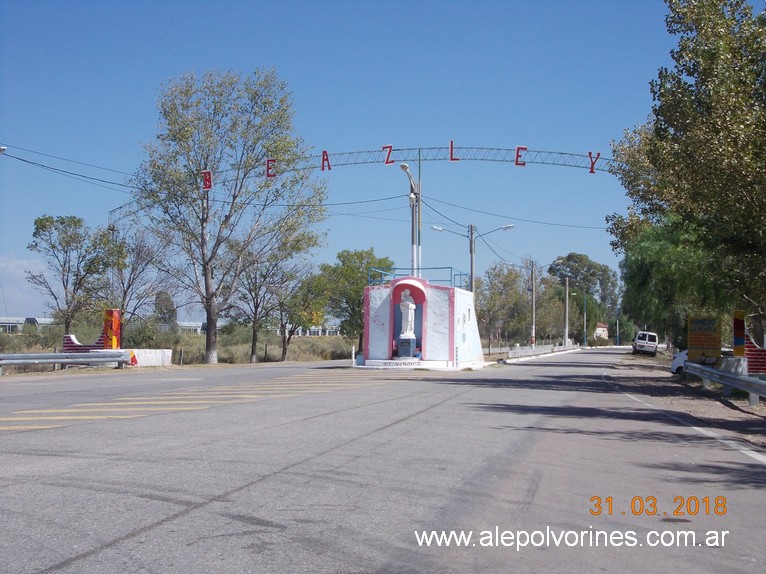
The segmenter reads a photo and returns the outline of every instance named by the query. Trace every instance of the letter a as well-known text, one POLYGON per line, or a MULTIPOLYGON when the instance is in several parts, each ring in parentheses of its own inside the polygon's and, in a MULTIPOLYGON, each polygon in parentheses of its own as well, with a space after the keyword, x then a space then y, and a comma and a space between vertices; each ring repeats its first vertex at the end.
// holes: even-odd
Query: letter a
POLYGON ((328 153, 325 149, 322 153, 322 162, 321 171, 325 171, 325 165, 329 171, 332 169, 330 162, 328 153))
POLYGON ((588 156, 590 161, 590 166, 589 173, 593 174, 594 172, 595 174, 595 165, 598 160, 600 157, 600 152, 597 152, 595 159, 593 158, 592 153, 593 152, 588 152, 588 156))

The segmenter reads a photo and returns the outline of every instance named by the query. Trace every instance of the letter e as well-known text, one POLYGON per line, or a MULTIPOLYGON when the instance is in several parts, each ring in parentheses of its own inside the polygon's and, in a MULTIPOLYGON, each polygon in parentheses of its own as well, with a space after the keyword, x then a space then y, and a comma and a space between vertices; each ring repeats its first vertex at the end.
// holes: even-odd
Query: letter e
POLYGON ((517 146, 516 149, 515 159, 514 163, 518 166, 525 166, 526 162, 522 161, 522 154, 529 149, 525 146, 517 146))
POLYGON ((276 162, 276 159, 267 159, 266 162, 266 177, 269 178, 274 178, 278 175, 273 171, 273 168, 276 162))

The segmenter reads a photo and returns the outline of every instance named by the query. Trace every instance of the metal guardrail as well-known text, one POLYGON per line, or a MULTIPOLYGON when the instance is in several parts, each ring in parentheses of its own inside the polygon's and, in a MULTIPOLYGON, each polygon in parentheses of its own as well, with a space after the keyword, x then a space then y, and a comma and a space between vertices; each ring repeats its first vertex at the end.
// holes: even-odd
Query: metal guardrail
POLYGON ((749 393, 749 406, 757 406, 759 403, 759 396, 766 397, 766 382, 756 378, 739 375, 732 373, 693 363, 687 361, 684 367, 685 372, 695 375, 701 378, 703 382, 712 381, 717 382, 724 385, 724 396, 728 395, 726 387, 732 387, 749 393))
POLYGON ((19 365, 44 364, 60 364, 64 365, 77 364, 117 363, 118 368, 123 368, 124 364, 130 362, 130 356, 128 351, 119 350, 115 351, 106 351, 95 351, 84 353, 56 353, 8 354, 0 354, 0 376, 4 366, 19 365))

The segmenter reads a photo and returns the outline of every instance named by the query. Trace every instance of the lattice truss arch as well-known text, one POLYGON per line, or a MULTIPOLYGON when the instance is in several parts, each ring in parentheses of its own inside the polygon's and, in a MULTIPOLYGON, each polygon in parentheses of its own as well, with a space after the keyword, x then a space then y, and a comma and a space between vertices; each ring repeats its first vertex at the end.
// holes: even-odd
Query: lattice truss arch
MULTIPOLYGON (((301 170, 328 169, 339 166, 426 161, 488 161, 521 165, 532 164, 551 165, 587 169, 591 174, 597 171, 610 172, 610 168, 618 163, 613 159, 601 157, 600 153, 578 154, 528 149, 524 147, 502 148, 455 146, 436 147, 396 148, 392 146, 385 146, 377 150, 342 152, 324 152, 320 154, 305 156, 298 163, 301 170)), ((109 211, 109 222, 125 219, 144 211, 148 206, 132 202, 109 211)))
POLYGON ((601 157, 600 154, 581 154, 525 149, 527 148, 449 147, 411 148, 392 148, 390 152, 386 149, 348 152, 332 152, 305 157, 305 165, 312 166, 308 169, 318 169, 325 164, 325 160, 329 160, 330 167, 351 165, 404 162, 409 161, 448 161, 456 159, 468 161, 488 161, 520 164, 543 164, 586 169, 592 172, 597 171, 609 172, 611 167, 616 162, 612 159, 601 157))

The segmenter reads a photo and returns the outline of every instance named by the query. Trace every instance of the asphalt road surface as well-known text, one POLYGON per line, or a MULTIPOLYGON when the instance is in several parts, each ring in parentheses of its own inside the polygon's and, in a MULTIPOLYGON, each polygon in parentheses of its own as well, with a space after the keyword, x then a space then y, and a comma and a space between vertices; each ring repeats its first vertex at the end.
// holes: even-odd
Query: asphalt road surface
POLYGON ((624 391, 619 382, 631 369, 617 368, 622 352, 606 350, 569 353, 471 372, 379 371, 352 369, 338 363, 111 371, 4 377, 0 380, 0 573, 60 572, 71 573, 468 573, 472 572, 759 573, 766 572, 766 454, 727 432, 701 427, 696 419, 658 407, 650 397, 624 391))

